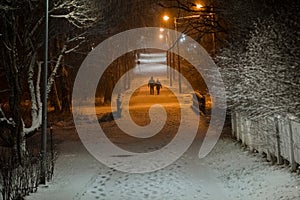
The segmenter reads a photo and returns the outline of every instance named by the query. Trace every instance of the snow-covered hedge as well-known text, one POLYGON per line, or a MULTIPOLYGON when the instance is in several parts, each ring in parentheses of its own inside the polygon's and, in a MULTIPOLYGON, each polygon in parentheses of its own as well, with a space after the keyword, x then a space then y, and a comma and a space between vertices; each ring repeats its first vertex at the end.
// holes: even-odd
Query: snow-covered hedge
POLYGON ((290 113, 299 117, 300 113, 300 61, 299 56, 300 52, 299 41, 299 34, 296 30, 300 28, 300 24, 296 21, 294 16, 287 16, 286 14, 284 19, 281 15, 278 16, 271 16, 267 19, 259 20, 252 26, 253 30, 249 33, 249 37, 245 42, 245 47, 231 45, 223 49, 216 59, 216 61, 220 68, 226 88, 229 107, 242 112, 246 112, 249 117, 254 118, 258 118, 266 116, 273 116, 273 114, 286 114, 290 113))

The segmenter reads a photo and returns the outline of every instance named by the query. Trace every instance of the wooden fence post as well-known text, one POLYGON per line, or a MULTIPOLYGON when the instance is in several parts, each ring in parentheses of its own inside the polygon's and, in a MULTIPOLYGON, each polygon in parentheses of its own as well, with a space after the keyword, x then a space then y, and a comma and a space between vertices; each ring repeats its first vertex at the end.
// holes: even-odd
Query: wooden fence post
POLYGON ((251 132, 251 123, 252 123, 249 118, 248 120, 247 118, 246 123, 246 127, 247 141, 250 151, 252 151, 253 153, 254 150, 252 137, 251 132))
POLYGON ((277 159, 277 164, 281 165, 283 162, 281 154, 280 141, 279 123, 280 116, 278 115, 276 115, 275 118, 275 123, 276 133, 277 149, 276 155, 277 159))
POLYGON ((240 114, 236 112, 236 135, 237 141, 240 141, 240 124, 241 126, 240 114))
POLYGON ((236 113, 234 110, 231 114, 231 121, 232 133, 232 137, 235 138, 236 136, 236 113))
POLYGON ((288 128, 290 139, 290 159, 291 171, 295 171, 297 169, 297 165, 294 158, 294 143, 293 136, 292 121, 292 117, 288 115, 287 117, 288 123, 289 128, 288 128))
POLYGON ((242 115, 240 123, 241 125, 241 129, 240 133, 241 131, 241 136, 242 144, 245 145, 245 129, 246 123, 245 125, 246 118, 247 117, 243 116, 242 115))

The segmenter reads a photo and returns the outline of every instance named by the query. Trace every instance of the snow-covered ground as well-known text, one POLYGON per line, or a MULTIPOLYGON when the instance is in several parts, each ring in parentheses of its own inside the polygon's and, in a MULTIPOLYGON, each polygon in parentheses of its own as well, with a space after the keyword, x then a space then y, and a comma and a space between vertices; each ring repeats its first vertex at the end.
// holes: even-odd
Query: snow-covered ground
POLYGON ((261 200, 300 200, 300 175, 295 173, 291 173, 287 166, 270 165, 262 155, 251 153, 243 148, 242 148, 240 144, 228 138, 226 139, 221 139, 215 147, 213 151, 207 157, 203 159, 203 162, 209 165, 214 171, 217 178, 222 184, 222 186, 229 199, 254 200, 252 199, 261 200))
MULTIPOLYGON (((199 130, 194 143, 177 161, 167 167, 154 172, 134 174, 117 171, 102 164, 90 155, 81 143, 74 127, 64 127, 64 122, 55 128, 55 137, 58 144, 59 157, 56 166, 55 174, 52 182, 48 183, 47 187, 41 187, 38 191, 25 199, 30 200, 91 200, 95 199, 108 200, 142 200, 146 199, 155 200, 194 200, 280 200, 300 200, 300 176, 294 173, 290 173, 287 167, 281 166, 271 166, 261 155, 249 153, 233 140, 227 137, 221 138, 210 154, 202 159, 198 159, 198 152, 205 132, 207 128, 206 120, 200 119, 199 130)), ((134 121, 140 125, 146 125, 150 121, 145 112, 153 102, 164 105, 168 114, 166 125, 160 134, 152 140, 142 141, 137 141, 121 134, 115 121, 107 120, 100 123, 103 129, 114 143, 127 150, 139 150, 152 151, 165 145, 172 140, 177 130, 178 122, 178 104, 170 92, 164 86, 160 96, 148 96, 148 87, 144 86, 136 92, 130 103, 132 107, 131 114, 134 121)), ((109 107, 97 108, 97 113, 101 116, 110 111, 109 107)), ((182 94, 181 98, 190 98, 189 94, 182 94)), ((188 103, 185 109, 190 109, 188 103)), ((161 82, 166 83, 161 77, 161 82)))
MULTIPOLYGON (((61 153, 56 166, 56 171, 53 181, 49 183, 47 188, 40 188, 37 193, 33 194, 26 199, 31 200, 58 200, 79 199, 83 200, 102 199, 116 200, 121 199, 135 200, 144 199, 167 199, 190 200, 194 199, 229 200, 300 200, 300 180, 299 175, 290 173, 286 167, 272 166, 268 163, 260 156, 242 150, 241 146, 230 139, 220 139, 212 152, 205 158, 201 160, 197 159, 196 155, 192 156, 187 153, 182 156, 178 161, 166 168, 155 172, 143 174, 130 174, 116 171, 105 166, 99 163, 93 158, 86 151, 78 141, 65 141, 60 144, 61 153)), ((67 134, 76 139, 75 132, 71 129, 63 132, 57 130, 58 134, 67 134)))

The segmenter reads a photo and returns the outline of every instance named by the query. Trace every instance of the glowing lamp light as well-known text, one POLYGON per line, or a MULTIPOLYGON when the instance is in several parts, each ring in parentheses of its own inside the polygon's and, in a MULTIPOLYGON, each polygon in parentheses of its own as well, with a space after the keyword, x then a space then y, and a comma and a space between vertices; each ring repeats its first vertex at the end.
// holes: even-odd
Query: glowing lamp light
POLYGON ((170 17, 166 15, 163 17, 164 21, 168 21, 170 17))
POLYGON ((180 42, 184 42, 186 39, 186 35, 184 34, 183 33, 180 39, 180 42))
POLYGON ((203 8, 203 5, 198 3, 197 5, 196 3, 196 8, 199 9, 203 8))

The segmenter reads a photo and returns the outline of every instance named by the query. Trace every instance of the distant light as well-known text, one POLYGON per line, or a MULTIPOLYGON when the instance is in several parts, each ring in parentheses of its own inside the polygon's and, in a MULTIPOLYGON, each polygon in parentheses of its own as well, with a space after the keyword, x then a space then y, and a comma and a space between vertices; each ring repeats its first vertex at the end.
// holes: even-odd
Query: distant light
POLYGON ((164 32, 164 28, 160 28, 160 32, 164 32))
POLYGON ((198 3, 197 5, 196 3, 196 8, 199 9, 203 8, 203 5, 198 3))
POLYGON ((166 21, 168 21, 170 17, 166 15, 162 18, 166 21))
POLYGON ((161 34, 159 36, 160 39, 163 39, 164 36, 161 34))
POLYGON ((184 34, 182 34, 180 38, 180 42, 184 42, 186 39, 186 35, 184 34))

